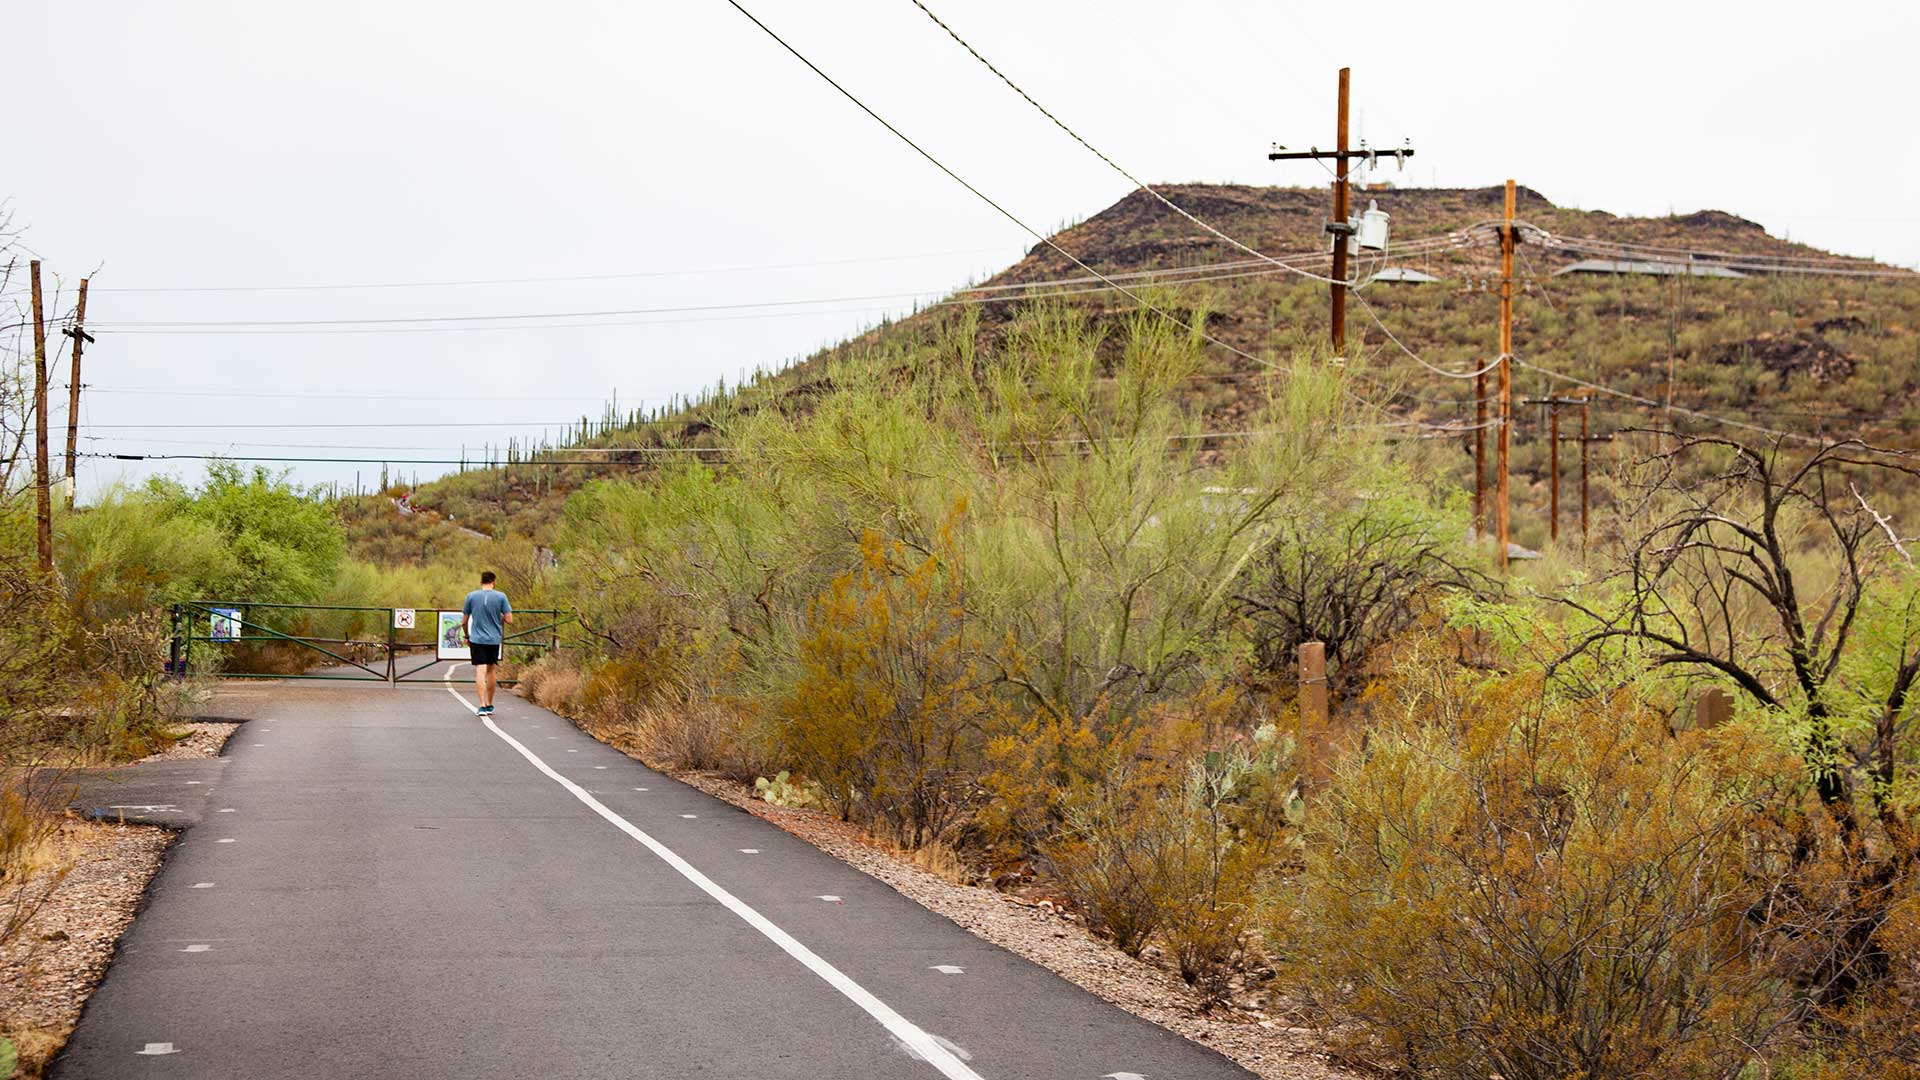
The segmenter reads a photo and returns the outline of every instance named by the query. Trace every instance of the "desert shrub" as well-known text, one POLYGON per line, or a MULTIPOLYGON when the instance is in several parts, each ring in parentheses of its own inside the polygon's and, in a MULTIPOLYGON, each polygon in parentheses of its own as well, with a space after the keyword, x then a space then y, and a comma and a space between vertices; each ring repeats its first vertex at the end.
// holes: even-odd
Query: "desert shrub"
POLYGON ((881 826, 909 849, 940 837, 968 810, 980 766, 981 748, 994 705, 970 651, 956 532, 964 503, 940 532, 937 549, 921 558, 910 557, 905 545, 870 531, 861 542, 862 567, 835 580, 811 607, 808 635, 800 642, 800 676, 780 716, 780 746, 807 777, 821 785, 846 817, 881 826))
POLYGON ((1463 541, 1466 532, 1458 506, 1445 510, 1429 505, 1412 485, 1403 482, 1393 491, 1375 491, 1346 505, 1331 501, 1310 514, 1280 522, 1270 543, 1234 583, 1231 613, 1244 622, 1256 663, 1266 672, 1283 675, 1294 670, 1297 646, 1311 641, 1324 643, 1332 681, 1350 687, 1357 685, 1369 654, 1418 622, 1441 590, 1472 592, 1491 589, 1491 581, 1472 566, 1463 541))
MULTIPOLYGON (((663 681, 659 669, 644 656, 621 656, 585 665, 574 718, 596 735, 658 766, 718 772, 745 783, 774 771, 767 748, 772 740, 761 721, 705 683, 663 681)), ((729 662, 722 656, 708 672, 716 680, 725 680, 729 662)))
MULTIPOLYGON (((1255 907, 1256 887, 1272 866, 1276 849, 1295 814, 1290 745, 1267 726, 1247 740, 1194 726, 1190 720, 1133 745, 1127 758, 1113 765, 1098 782, 1082 784, 1061 797, 1062 827, 1041 849, 1093 929, 1133 956, 1157 939, 1184 980, 1194 987, 1204 1009, 1225 1000, 1241 968, 1255 907)), ((1193 710, 1201 715, 1223 709, 1217 697, 1193 710)))
POLYGON ((53 848, 60 820, 55 812, 60 784, 54 772, 41 769, 13 769, 0 790, 0 946, 12 942, 63 878, 66 868, 53 848))
POLYGON ((1602 700, 1556 701, 1529 678, 1454 689, 1469 700, 1457 724, 1430 722, 1424 708, 1377 710, 1366 753, 1347 758, 1307 816, 1304 871, 1275 895, 1282 911, 1268 931, 1291 983, 1307 1000, 1359 1025, 1370 1056, 1388 1058, 1413 1075, 1499 1075, 1517 1080, 1586 1076, 1726 1076, 1757 1056, 1790 1014, 1778 964, 1787 940, 1751 917, 1769 868, 1751 858, 1753 811, 1792 791, 1796 769, 1771 740, 1744 727, 1671 735, 1664 714, 1629 689, 1602 700))
POLYGON ((78 658, 82 665, 75 690, 75 707, 80 714, 78 727, 68 732, 68 740, 76 753, 110 761, 139 757, 164 747, 172 741, 170 732, 186 702, 187 685, 166 675, 164 666, 168 653, 168 636, 164 628, 149 617, 133 616, 85 631, 85 645, 78 658))
POLYGON ((1139 792, 1136 776, 1124 769, 1117 769, 1100 785, 1070 802, 1062 837, 1044 847, 1044 852, 1090 929, 1112 941, 1121 950, 1137 958, 1164 917, 1162 888, 1164 836, 1154 811, 1158 802, 1154 792, 1139 792))
POLYGON ((574 661, 564 654, 546 655, 517 673, 518 691, 525 697, 541 707, 562 716, 576 716, 580 709, 585 678, 574 661))

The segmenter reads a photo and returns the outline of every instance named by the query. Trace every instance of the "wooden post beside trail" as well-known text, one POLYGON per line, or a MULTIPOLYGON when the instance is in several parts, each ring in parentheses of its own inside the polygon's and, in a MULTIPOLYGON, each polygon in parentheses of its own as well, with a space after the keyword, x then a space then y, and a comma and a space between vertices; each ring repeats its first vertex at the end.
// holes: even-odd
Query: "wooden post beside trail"
POLYGON ((66 332, 73 340, 69 386, 68 423, 66 445, 66 504, 69 510, 74 506, 77 490, 77 445, 82 372, 81 367, 83 342, 93 341, 84 329, 87 305, 88 279, 82 278, 79 285, 74 326, 66 332))
POLYGON ((1589 397, 1581 397, 1580 402, 1580 518, 1583 558, 1587 552, 1589 541, 1589 444, 1590 440, 1589 427, 1589 397))
POLYGON ((51 574, 53 567, 51 517, 51 496, 49 484, 48 401, 45 322, 39 259, 30 261, 30 289, 34 347, 35 477, 38 568, 44 574, 51 574))
POLYGON ((1330 773, 1330 763, 1327 759, 1328 749, 1329 702, 1324 643, 1315 641, 1301 644, 1298 648, 1299 674, 1299 727, 1297 749, 1300 776, 1303 789, 1324 785, 1330 773))
POLYGON ((1695 702, 1695 727, 1700 730, 1708 730, 1729 722, 1732 717, 1732 697, 1726 690, 1716 687, 1710 687, 1700 692, 1695 702))

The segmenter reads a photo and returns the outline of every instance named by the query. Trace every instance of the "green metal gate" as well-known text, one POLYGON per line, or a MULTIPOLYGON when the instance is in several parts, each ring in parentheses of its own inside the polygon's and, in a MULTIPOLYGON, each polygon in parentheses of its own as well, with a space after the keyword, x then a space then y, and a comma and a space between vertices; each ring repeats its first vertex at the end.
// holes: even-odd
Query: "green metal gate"
MULTIPOLYGON (((169 671, 179 676, 191 671, 196 652, 204 659, 212 653, 215 673, 225 677, 400 683, 434 678, 424 673, 444 662, 440 650, 441 619, 446 609, 268 603, 245 601, 192 601, 173 605, 169 671), (272 662, 296 663, 308 661, 295 672, 245 670, 272 662), (338 663, 332 671, 314 672, 322 657, 338 663), (421 615, 433 620, 425 626, 421 615)), ((560 648, 560 629, 576 621, 571 614, 557 609, 517 609, 514 615, 531 618, 539 625, 506 633, 501 659, 523 662, 560 648)))

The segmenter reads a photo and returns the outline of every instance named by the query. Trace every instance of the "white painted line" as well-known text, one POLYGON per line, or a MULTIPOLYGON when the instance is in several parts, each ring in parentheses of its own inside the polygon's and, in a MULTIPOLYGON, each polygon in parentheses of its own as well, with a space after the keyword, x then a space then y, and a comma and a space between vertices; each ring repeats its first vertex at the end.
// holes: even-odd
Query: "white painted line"
POLYGON ((220 813, 230 813, 235 812, 234 808, 228 807, 230 808, 223 808, 218 811, 220 813))
POLYGON ((193 786, 200 785, 204 782, 196 780, 191 780, 184 782, 189 786, 193 786))
POLYGON ((576 749, 570 749, 572 748, 566 750, 567 753, 577 753, 580 752, 576 749))
POLYGON ((696 819, 698 815, 690 813, 679 815, 684 819, 696 819))
POLYGON ((198 889, 207 889, 215 887, 215 883, 211 882, 200 882, 192 885, 191 888, 198 889))
POLYGON ((634 787, 633 790, 640 792, 645 792, 649 790, 647 787, 634 787))
POLYGON ((174 1054, 178 1052, 171 1042, 146 1043, 142 1050, 134 1052, 138 1055, 155 1056, 174 1054))
POLYGON ((948 964, 932 965, 929 970, 934 970, 944 974, 951 975, 964 973, 964 969, 960 966, 948 964))
POLYGON ((251 744, 252 746, 257 747, 261 747, 266 744, 260 742, 256 742, 251 744))
POLYGON ((234 838, 220 838, 215 841, 216 843, 227 844, 236 842, 234 838))
MULTIPOLYGON (((675 852, 604 805, 600 801, 550 767, 532 751, 494 724, 490 717, 481 716, 482 723, 542 773, 607 821, 645 848, 874 1018, 896 1039, 950 1080, 982 1080, 977 1073, 932 1035, 911 1022, 767 918, 716 883, 675 852)), ((477 716, 477 708, 449 685, 446 690, 477 716)))
POLYGON ((843 897, 836 895, 820 895, 815 898, 822 901, 832 903, 839 903, 843 902, 843 897))
POLYGON ((597 770, 604 770, 608 768, 608 766, 603 765, 599 766, 593 766, 597 770))
POLYGON ((1104 1074, 1101 1080, 1147 1080, 1146 1075, 1132 1072, 1115 1072, 1117 1073, 1104 1074))
POLYGON ((209 951, 212 946, 205 944, 194 944, 184 947, 181 951, 184 953, 201 953, 209 951))
POLYGON ((744 848, 738 849, 739 853, 752 855, 759 854, 761 849, 753 848, 744 848))

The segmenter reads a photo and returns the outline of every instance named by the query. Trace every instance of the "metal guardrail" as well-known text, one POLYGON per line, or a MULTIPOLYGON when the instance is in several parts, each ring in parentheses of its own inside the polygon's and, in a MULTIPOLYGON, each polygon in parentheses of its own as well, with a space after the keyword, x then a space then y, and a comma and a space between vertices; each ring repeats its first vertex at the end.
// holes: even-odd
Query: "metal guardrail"
MULTIPOLYGON (((171 610, 172 639, 168 664, 169 673, 182 677, 191 669, 195 642, 214 646, 280 644, 296 646, 355 670, 351 673, 293 673, 222 671, 223 677, 401 683, 443 662, 439 652, 438 616, 444 609, 207 600, 176 603, 171 610), (266 626, 254 612, 354 613, 358 616, 378 615, 384 626, 384 638, 355 638, 350 624, 338 637, 292 632, 298 628, 266 626), (426 612, 433 617, 429 626, 399 627, 399 611, 426 612), (401 658, 423 648, 431 653, 422 663, 402 668, 401 658), (425 640, 399 633, 403 630, 431 633, 425 640), (204 619, 205 633, 194 632, 204 619)), ((520 609, 515 615, 546 617, 542 624, 505 634, 503 659, 511 648, 548 653, 561 648, 559 630, 577 619, 561 609, 520 609)))

